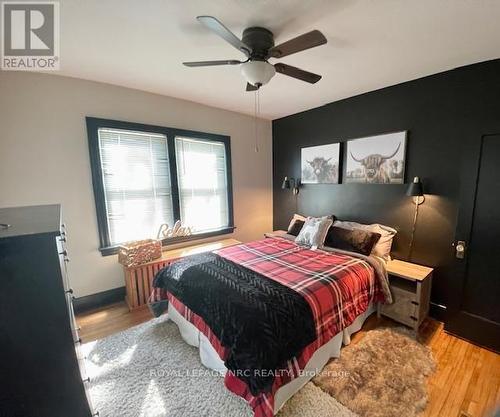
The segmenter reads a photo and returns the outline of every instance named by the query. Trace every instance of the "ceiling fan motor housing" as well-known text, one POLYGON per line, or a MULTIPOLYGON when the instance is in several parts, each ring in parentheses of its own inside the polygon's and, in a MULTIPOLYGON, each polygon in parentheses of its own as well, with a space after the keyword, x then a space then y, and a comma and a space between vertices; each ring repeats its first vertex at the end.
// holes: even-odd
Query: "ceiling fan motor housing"
POLYGON ((242 40, 245 44, 252 48, 250 58, 258 60, 266 60, 268 57, 268 52, 274 45, 274 36, 272 32, 267 29, 260 27, 251 27, 243 30, 242 40))

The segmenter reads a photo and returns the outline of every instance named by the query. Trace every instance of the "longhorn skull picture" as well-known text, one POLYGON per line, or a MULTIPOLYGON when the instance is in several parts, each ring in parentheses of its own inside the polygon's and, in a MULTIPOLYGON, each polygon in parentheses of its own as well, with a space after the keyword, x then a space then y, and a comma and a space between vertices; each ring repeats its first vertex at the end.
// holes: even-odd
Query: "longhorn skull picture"
POLYGON ((346 182, 352 182, 376 184, 404 183, 404 159, 406 143, 406 132, 393 133, 355 140, 348 142, 347 147, 346 182))

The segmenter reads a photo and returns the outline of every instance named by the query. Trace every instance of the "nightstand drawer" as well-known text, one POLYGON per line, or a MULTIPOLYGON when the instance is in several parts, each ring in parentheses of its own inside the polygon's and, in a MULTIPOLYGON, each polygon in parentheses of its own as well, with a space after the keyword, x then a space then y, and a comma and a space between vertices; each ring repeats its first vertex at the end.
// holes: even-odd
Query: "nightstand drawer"
POLYGON ((391 289, 393 297, 393 304, 381 306, 381 313, 397 321, 407 325, 413 327, 418 319, 415 315, 417 314, 417 308, 416 294, 391 284, 391 289))

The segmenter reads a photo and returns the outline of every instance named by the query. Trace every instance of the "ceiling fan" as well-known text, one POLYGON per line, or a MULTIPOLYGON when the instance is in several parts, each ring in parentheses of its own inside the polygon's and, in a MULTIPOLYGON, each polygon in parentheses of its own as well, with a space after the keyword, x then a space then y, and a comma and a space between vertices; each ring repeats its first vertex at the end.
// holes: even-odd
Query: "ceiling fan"
POLYGON ((217 19, 211 16, 198 16, 197 20, 247 56, 245 61, 233 60, 201 61, 195 62, 184 62, 183 64, 189 67, 196 67, 226 65, 241 65, 241 71, 247 82, 246 91, 254 91, 269 82, 276 72, 313 84, 320 80, 322 76, 282 63, 277 63, 273 65, 267 61, 271 58, 280 58, 327 43, 325 36, 319 30, 314 30, 292 39, 279 45, 275 46, 273 33, 267 29, 260 27, 250 27, 243 30, 242 41, 217 19))

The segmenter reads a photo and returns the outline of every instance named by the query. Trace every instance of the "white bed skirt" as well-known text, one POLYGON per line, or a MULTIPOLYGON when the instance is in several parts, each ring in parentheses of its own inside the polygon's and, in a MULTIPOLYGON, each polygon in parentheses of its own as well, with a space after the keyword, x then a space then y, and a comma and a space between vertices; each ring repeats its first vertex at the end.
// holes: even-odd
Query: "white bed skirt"
MULTIPOLYGON (((279 388, 275 395, 274 414, 276 414, 288 399, 289 399, 305 385, 314 375, 317 371, 322 369, 326 365, 330 358, 335 358, 340 356, 340 350, 343 345, 349 345, 352 334, 360 330, 367 317, 376 311, 375 304, 371 303, 365 312, 359 315, 351 325, 338 334, 327 343, 318 349, 309 360, 301 375, 279 388)), ((204 334, 199 331, 193 324, 188 321, 169 303, 168 310, 168 316, 178 327, 183 338, 188 344, 199 348, 200 358, 202 364, 208 368, 224 374, 227 370, 223 362, 204 334)))

